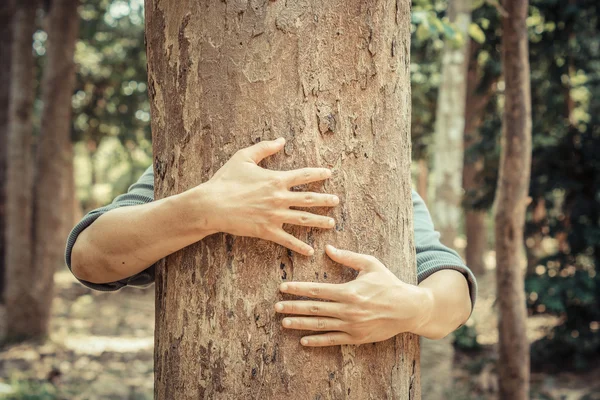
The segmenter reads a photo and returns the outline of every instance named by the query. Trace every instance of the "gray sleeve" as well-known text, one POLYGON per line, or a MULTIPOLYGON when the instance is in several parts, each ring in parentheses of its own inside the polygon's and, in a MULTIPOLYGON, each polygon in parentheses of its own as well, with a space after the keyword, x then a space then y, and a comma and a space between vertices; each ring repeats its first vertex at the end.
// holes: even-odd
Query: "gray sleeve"
MULTIPOLYGON (((82 219, 72 230, 68 236, 65 253, 65 262, 71 271, 71 256, 73 247, 80 233, 94 222, 98 218, 105 213, 115 208, 144 204, 153 201, 154 197, 154 178, 152 166, 149 166, 137 182, 130 186, 127 192, 115 198, 111 204, 91 211, 85 215, 82 219)), ((153 265, 147 269, 127 278, 110 283, 98 284, 78 279, 82 284, 93 289, 103 291, 112 291, 117 290, 127 285, 144 286, 153 282, 155 277, 155 266, 153 265)))
POLYGON ((475 276, 472 272, 464 263, 458 254, 453 250, 443 245, 440 241, 440 236, 439 232, 435 231, 431 217, 427 208, 421 197, 413 189, 412 196, 414 215, 414 224, 417 265, 417 275, 419 283, 434 273, 444 269, 453 269, 462 273, 468 281, 469 288, 472 307, 471 312, 472 313, 477 296, 477 284, 475 276))

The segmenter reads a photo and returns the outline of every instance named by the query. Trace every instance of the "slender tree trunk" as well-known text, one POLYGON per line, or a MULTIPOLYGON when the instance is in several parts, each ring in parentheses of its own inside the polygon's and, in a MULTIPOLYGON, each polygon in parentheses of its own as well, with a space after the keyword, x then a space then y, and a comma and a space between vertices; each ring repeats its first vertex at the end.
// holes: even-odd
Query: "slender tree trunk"
POLYGON ((503 32, 502 41, 502 55, 505 83, 505 104, 502 135, 502 146, 496 202, 495 231, 496 238, 497 276, 497 297, 499 304, 499 350, 500 354, 498 367, 500 380, 500 398, 517 400, 529 398, 529 346, 526 334, 526 309, 523 274, 523 233, 530 178, 531 158, 531 102, 527 28, 526 21, 528 6, 528 0, 506 0, 502 3, 508 15, 502 19, 503 32))
POLYGON ((6 200, 7 148, 7 142, 9 127, 9 107, 11 80, 11 61, 13 29, 12 21, 14 12, 14 5, 12 0, 8 0, 0 6, 0 51, 0 81, 2 84, 0 87, 0 303, 4 304, 5 270, 5 254, 6 200))
POLYGON ((33 298, 31 288, 32 276, 31 272, 32 258, 31 246, 32 242, 32 154, 31 150, 32 140, 32 114, 34 94, 34 59, 32 51, 32 37, 35 30, 35 19, 37 4, 36 0, 24 0, 16 3, 13 26, 13 37, 9 118, 8 155, 6 192, 6 283, 5 296, 7 311, 7 337, 11 339, 31 336, 31 321, 38 316, 37 307, 39 306, 33 298))
POLYGON ((338 225, 335 232, 295 228, 291 232, 316 247, 317 254, 311 258, 299 256, 269 242, 217 234, 161 260, 157 267, 156 288, 155 398, 160 399, 285 399, 295 396, 312 399, 371 398, 420 399, 418 338, 410 333, 373 345, 310 349, 299 346, 300 333, 283 332, 273 309, 281 280, 341 282, 353 277, 323 255, 324 243, 332 242, 341 247, 376 254, 405 281, 416 283, 410 192, 410 87, 409 77, 410 5, 409 1, 318 0, 286 1, 180 1, 176 4, 147 0, 145 10, 152 118, 156 199, 178 193, 207 180, 235 151, 263 139, 286 136, 286 151, 267 160, 267 168, 288 169, 304 166, 326 166, 334 169, 334 176, 322 190, 340 195, 343 203, 335 212, 338 225))
POLYGON ((432 209, 433 219, 437 229, 441 234, 442 242, 453 248, 462 213, 461 209, 462 191, 463 145, 467 60, 467 54, 469 46, 468 29, 471 19, 470 0, 450 0, 448 11, 450 21, 454 23, 458 31, 463 36, 463 43, 459 46, 454 45, 450 42, 446 43, 442 61, 442 74, 437 106, 434 140, 434 172, 432 176, 433 180, 434 196, 432 200, 432 209))
MULTIPOLYGON (((469 54, 466 90, 465 124, 464 131, 464 144, 465 154, 463 168, 463 187, 466 200, 482 186, 481 175, 483 164, 481 156, 470 154, 469 149, 480 140, 479 130, 488 104, 496 84, 496 80, 491 80, 488 88, 480 88, 480 68, 477 60, 480 47, 477 43, 471 40, 469 54)), ((467 265, 477 276, 481 276, 485 271, 484 255, 487 247, 486 212, 481 210, 475 210, 467 208, 465 212, 465 231, 467 242, 465 256, 467 265)))
POLYGON ((53 277, 57 267, 61 264, 64 246, 64 237, 56 235, 64 223, 64 208, 56 206, 64 204, 67 166, 72 160, 70 137, 71 127, 72 98, 75 82, 75 69, 74 56, 75 44, 78 34, 79 22, 77 9, 79 0, 53 0, 48 15, 48 33, 47 58, 42 83, 42 98, 44 105, 41 120, 41 133, 37 149, 34 201, 34 252, 33 275, 37 277, 32 283, 33 295, 40 304, 38 317, 35 321, 33 330, 42 334, 47 333, 51 301, 53 297, 53 277))

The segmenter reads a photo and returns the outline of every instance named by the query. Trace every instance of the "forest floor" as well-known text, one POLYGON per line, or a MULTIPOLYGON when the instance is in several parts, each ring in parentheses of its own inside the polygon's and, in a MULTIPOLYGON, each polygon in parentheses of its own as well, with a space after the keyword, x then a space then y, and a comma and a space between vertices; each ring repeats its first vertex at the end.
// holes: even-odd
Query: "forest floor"
MULTIPOLYGON (((30 342, 0 348, 0 399, 52 400, 57 399, 80 400, 111 399, 140 400, 153 398, 153 362, 154 294, 153 286, 146 289, 125 288, 115 293, 94 292, 80 285, 67 270, 62 270, 55 275, 56 289, 49 340, 38 343, 30 342)), ((479 296, 473 316, 478 332, 478 340, 485 348, 477 353, 457 352, 455 356, 454 385, 448 400, 497 399, 497 381, 494 371, 497 339, 495 314, 493 272, 479 279, 479 296)), ((533 373, 532 380, 533 398, 548 400, 600 400, 600 366, 583 374, 563 373, 555 375, 533 373)), ((531 341, 541 337, 553 325, 553 318, 529 318, 528 335, 531 341)))

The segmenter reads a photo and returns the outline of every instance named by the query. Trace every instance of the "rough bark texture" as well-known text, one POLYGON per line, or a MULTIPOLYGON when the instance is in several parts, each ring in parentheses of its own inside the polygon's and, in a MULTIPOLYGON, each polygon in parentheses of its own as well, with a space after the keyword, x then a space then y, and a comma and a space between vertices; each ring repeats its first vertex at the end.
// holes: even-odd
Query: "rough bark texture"
POLYGON ((283 170, 306 166, 326 166, 335 170, 333 179, 309 188, 339 194, 342 202, 336 211, 327 211, 338 220, 335 231, 294 228, 289 231, 316 247, 316 257, 301 257, 269 242, 217 234, 174 254, 158 263, 156 280, 155 391, 156 399, 284 399, 294 396, 313 399, 416 399, 420 397, 418 338, 410 333, 378 344, 314 349, 299 346, 300 333, 283 331, 272 306, 279 300, 278 285, 284 281, 342 282, 354 278, 354 274, 323 256, 325 243, 376 255, 405 281, 416 283, 410 192, 410 93, 409 80, 410 2, 390 0, 274 1, 260 0, 163 2, 146 0, 146 32, 149 66, 149 92, 151 96, 156 199, 178 193, 207 180, 235 151, 260 140, 284 136, 287 140, 285 151, 267 160, 265 167, 283 170))
POLYGON ((39 303, 38 318, 32 321, 32 330, 40 334, 47 333, 50 308, 53 296, 53 276, 57 267, 61 264, 64 246, 64 236, 57 236, 63 226, 64 213, 57 211, 56 204, 64 204, 65 186, 67 182, 67 166, 73 156, 70 150, 71 114, 72 109, 71 100, 75 82, 75 72, 74 53, 79 24, 77 9, 80 0, 53 0, 49 11, 47 24, 48 28, 47 60, 42 81, 42 98, 44 105, 41 118, 41 132, 37 148, 34 202, 34 260, 32 268, 33 276, 37 277, 31 284, 32 297, 39 303))
POLYGON ((9 124, 9 105, 11 81, 10 70, 11 72, 12 32, 12 20, 14 12, 14 5, 12 0, 10 0, 0 5, 0 39, 0 81, 2 84, 0 87, 0 303, 4 303, 5 271, 5 237, 6 215, 5 211, 6 193, 7 143, 9 124))
POLYGON ((526 19, 528 6, 528 0, 505 0, 503 4, 508 16, 503 18, 502 55, 505 83, 505 107, 503 119, 502 146, 496 202, 495 226, 497 267, 497 297, 499 304, 499 360, 498 367, 500 382, 500 398, 520 400, 529 398, 529 346, 526 335, 526 307, 523 274, 523 233, 530 177, 531 159, 531 100, 526 19))
POLYGON ((441 81, 437 105, 434 141, 434 171, 432 175, 432 183, 434 194, 431 202, 433 219, 437 229, 441 234, 441 241, 448 246, 454 247, 454 240, 457 235, 461 217, 463 151, 464 120, 467 62, 467 54, 469 45, 468 34, 468 29, 471 19, 470 0, 450 0, 448 8, 448 16, 455 25, 457 30, 463 37, 463 42, 460 46, 454 45, 449 41, 445 46, 442 61, 441 81))
POLYGON ((32 237, 32 157, 31 153, 32 133, 32 114, 34 94, 34 60, 32 50, 32 37, 35 30, 35 18, 37 2, 33 0, 24 0, 17 3, 14 16, 9 117, 8 156, 6 194, 6 283, 5 298, 7 310, 7 336, 11 338, 31 336, 31 321, 38 317, 38 302, 31 296, 35 293, 31 290, 32 275, 32 254, 31 249, 32 237))
MULTIPOLYGON (((464 145, 465 153, 463 169, 463 183, 464 195, 468 198, 472 192, 476 192, 483 184, 481 174, 483 167, 483 161, 481 157, 468 154, 469 148, 480 140, 479 129, 482 123, 486 108, 496 87, 496 79, 490 80, 485 86, 481 88, 480 75, 480 69, 477 59, 479 53, 480 45, 471 39, 469 54, 467 78, 464 137, 464 145)), ((466 263, 477 276, 481 276, 485 271, 484 255, 487 247, 486 228, 486 212, 467 208, 465 212, 465 231, 467 242, 465 254, 466 263)))

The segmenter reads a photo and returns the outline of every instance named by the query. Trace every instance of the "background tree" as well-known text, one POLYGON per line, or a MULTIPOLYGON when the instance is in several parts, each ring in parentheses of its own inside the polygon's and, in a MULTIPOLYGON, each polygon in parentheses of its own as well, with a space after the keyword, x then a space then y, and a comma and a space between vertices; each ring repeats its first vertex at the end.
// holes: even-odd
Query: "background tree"
POLYGON ((450 22, 454 24, 456 37, 446 41, 442 58, 441 81, 438 93, 433 154, 435 171, 432 175, 434 195, 431 203, 432 214, 436 229, 440 231, 441 241, 450 247, 454 247, 454 241, 457 236, 461 217, 463 150, 463 141, 465 114, 465 104, 467 65, 469 45, 468 32, 471 20, 471 0, 450 0, 448 4, 448 15, 450 22))
POLYGON ((69 207, 65 207, 68 182, 73 178, 68 176, 72 162, 71 138, 71 101, 75 80, 74 50, 78 32, 79 20, 77 9, 79 0, 52 0, 47 17, 48 35, 47 56, 43 74, 42 87, 43 108, 41 118, 41 130, 37 143, 34 189, 34 234, 33 251, 34 257, 30 276, 37 277, 30 284, 31 297, 38 305, 39 312, 30 323, 33 334, 47 333, 50 307, 53 295, 53 274, 63 258, 64 238, 55 233, 63 231, 64 219, 71 219, 67 210, 72 211, 72 201, 69 207), (63 207, 63 212, 57 212, 57 207, 63 207))
POLYGON ((326 189, 341 195, 343 205, 337 213, 337 232, 324 234, 296 228, 294 233, 320 250, 313 259, 302 258, 270 243, 216 234, 163 260, 157 265, 156 384, 156 397, 251 397, 280 398, 292 391, 306 396, 419 398, 418 347, 415 335, 400 335, 391 340, 369 346, 310 349, 300 347, 297 334, 282 333, 272 311, 281 279, 340 281, 350 279, 322 255, 323 244, 335 238, 337 245, 379 255, 405 281, 415 282, 409 174, 410 85, 409 80, 409 3, 390 1, 371 3, 356 0, 323 2, 203 3, 184 2, 175 8, 148 1, 146 7, 150 91, 152 111, 156 199, 177 193, 207 179, 233 152, 253 142, 283 134, 289 140, 284 154, 275 157, 268 165, 279 170, 302 166, 329 166, 338 172, 326 189), (197 148, 206 149, 199 158, 197 148))
POLYGON ((502 130, 502 144, 496 200, 495 233, 497 267, 497 299, 499 303, 499 356, 500 397, 508 399, 529 399, 529 345, 526 333, 526 314, 522 262, 525 213, 527 207, 531 165, 531 94, 527 26, 528 0, 506 0, 502 3, 507 13, 502 19, 502 61, 505 84, 505 101, 502 130))
POLYGON ((10 85, 12 41, 12 21, 14 10, 14 5, 12 0, 0 5, 0 35, 3 39, 0 42, 0 82, 3 82, 0 86, 0 303, 4 303, 5 253, 5 223, 6 217, 5 212, 6 190, 7 147, 7 141, 9 125, 9 113, 10 85))
POLYGON ((32 118, 34 94, 34 58, 32 52, 32 37, 35 30, 35 19, 38 1, 32 0, 17 2, 15 6, 12 55, 7 168, 6 229, 6 287, 5 296, 7 315, 7 334, 9 338, 34 335, 41 333, 32 331, 31 322, 40 315, 39 307, 47 308, 48 304, 41 304, 32 297, 31 283, 32 273, 32 239, 32 149, 33 123, 32 118))

